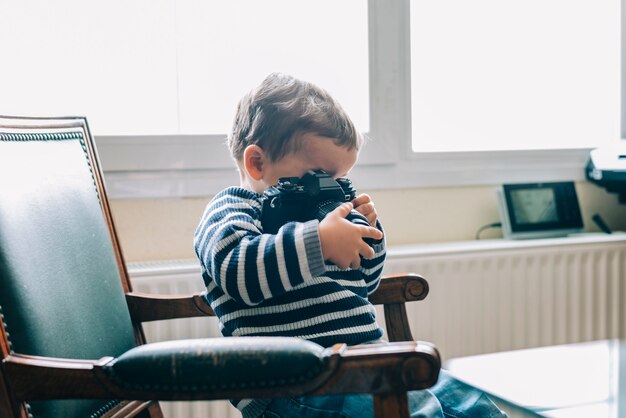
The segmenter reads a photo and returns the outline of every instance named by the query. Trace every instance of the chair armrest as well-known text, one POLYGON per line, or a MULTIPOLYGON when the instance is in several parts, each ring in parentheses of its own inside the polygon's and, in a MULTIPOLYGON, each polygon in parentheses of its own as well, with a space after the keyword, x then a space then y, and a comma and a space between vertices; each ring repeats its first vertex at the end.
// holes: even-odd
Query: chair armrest
POLYGON ((378 288, 369 297, 370 302, 374 304, 380 304, 401 303, 422 300, 428 295, 429 289, 428 283, 422 276, 412 273, 406 274, 387 275, 382 277, 378 288))
POLYGON ((348 347, 344 344, 338 344, 334 346, 332 355, 338 363, 335 372, 325 385, 317 390, 312 394, 355 393, 370 393, 375 394, 397 392, 405 392, 409 390, 418 390, 430 387, 437 382, 441 365, 441 358, 435 346, 427 342, 417 341, 361 345, 348 347))
POLYGON ((105 357, 99 360, 81 360, 35 356, 13 353, 3 359, 1 365, 3 372, 12 383, 13 395, 20 401, 44 399, 79 399, 83 398, 102 399, 110 399, 111 395, 100 383, 97 372, 99 368, 113 359, 112 357, 105 357))
MULTIPOLYGON (((378 289, 369 296, 370 303, 384 305, 386 327, 389 340, 393 342, 404 341, 413 341, 405 306, 405 302, 423 300, 429 292, 428 282, 422 277, 416 274, 409 274, 386 275, 381 279, 378 289)), ((199 293, 190 295, 163 295, 135 292, 128 292, 126 298, 131 317, 135 323, 180 318, 184 318, 204 316, 215 316, 214 312, 199 293)))
POLYGON ((416 274, 408 273, 410 274, 402 274, 385 276, 381 279, 379 287, 374 293, 370 295, 369 300, 374 304, 384 304, 385 321, 388 339, 393 342, 406 341, 413 341, 414 337, 412 335, 406 309, 405 302, 423 300, 427 295, 429 291, 428 282, 422 277, 416 274))
MULTIPOLYGON (((164 295, 136 292, 127 292, 126 299, 133 322, 145 322, 170 319, 206 316, 215 316, 214 312, 199 293, 188 295, 164 295)), ((387 304, 421 300, 425 298, 429 289, 427 281, 421 276, 414 274, 385 275, 381 280, 379 287, 369 298, 372 304, 387 304)))
MULTIPOLYGON (((138 292, 127 292, 126 299, 131 318, 136 322, 145 322, 179 318, 188 318, 200 316, 216 316, 211 308, 198 293, 190 295, 161 295, 138 292)), ((396 274, 382 277, 377 290, 369 296, 370 302, 380 305, 384 304, 410 302, 424 299, 428 293, 428 282, 422 277, 416 274, 396 274)))
POLYGON ((199 293, 188 295, 163 295, 138 292, 130 292, 125 295, 132 320, 136 323, 170 319, 195 317, 204 316, 215 316, 215 314, 199 293))
POLYGON ((441 363, 438 351, 428 343, 416 342, 389 344, 375 344, 365 347, 348 347, 341 343, 327 350, 311 342, 289 337, 232 337, 176 341, 143 345, 133 348, 116 359, 108 357, 98 360, 76 360, 40 357, 11 354, 2 361, 3 373, 14 382, 13 392, 18 401, 73 398, 157 400, 199 400, 357 393, 393 393, 429 387, 437 381, 441 363), (292 367, 276 367, 277 363, 284 364, 290 358, 292 367), (145 373, 137 373, 137 368, 141 368, 145 373), (151 376, 145 377, 150 367, 151 376), (155 383, 155 373, 160 375, 155 383))

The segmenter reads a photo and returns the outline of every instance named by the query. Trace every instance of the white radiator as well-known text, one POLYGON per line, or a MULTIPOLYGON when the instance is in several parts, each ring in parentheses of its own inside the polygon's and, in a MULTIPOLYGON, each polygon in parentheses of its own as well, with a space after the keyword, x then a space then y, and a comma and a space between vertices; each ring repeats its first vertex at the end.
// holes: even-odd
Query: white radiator
MULTIPOLYGON (((424 276, 429 281, 430 293, 425 301, 408 304, 407 309, 414 337, 418 339, 433 342, 439 349, 444 359, 463 356, 522 348, 626 336, 626 310, 626 235, 614 235, 523 241, 481 241, 453 244, 404 246, 390 249, 384 273, 416 272, 424 276)), ((173 261, 175 262, 130 264, 129 271, 135 290, 156 293, 188 293, 204 290, 196 261, 173 261)), ((148 341, 219 336, 215 319, 194 318, 144 324, 148 341)), ((166 418, 232 418, 241 416, 227 401, 213 402, 164 402, 163 407, 166 418)))

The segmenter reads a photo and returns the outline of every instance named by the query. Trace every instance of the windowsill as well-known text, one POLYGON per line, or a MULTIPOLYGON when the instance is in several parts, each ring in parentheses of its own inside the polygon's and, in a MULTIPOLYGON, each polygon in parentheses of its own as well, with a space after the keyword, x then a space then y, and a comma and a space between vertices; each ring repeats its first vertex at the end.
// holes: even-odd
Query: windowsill
MULTIPOLYGON (((367 145, 351 175, 352 180, 362 190, 366 190, 477 185, 491 185, 520 182, 584 180, 584 169, 590 149, 448 153, 410 154, 386 149, 379 143, 367 145), (385 161, 379 164, 375 161, 385 161)), ((238 176, 222 136, 197 135, 189 136, 171 136, 110 137, 95 136, 105 176, 109 198, 117 199, 196 197, 213 195, 223 188, 239 182, 238 176)))
MULTIPOLYGON (((626 232, 616 232, 612 234, 589 233, 566 237, 526 240, 506 240, 502 239, 482 240, 475 240, 439 243, 400 245, 390 246, 387 251, 388 260, 396 260, 406 258, 442 256, 440 257, 449 257, 453 255, 466 254, 494 253, 506 251, 512 251, 529 248, 535 248, 558 249, 567 246, 589 245, 613 243, 623 246, 626 242, 626 232)), ((143 277, 147 276, 185 274, 189 273, 196 274, 200 268, 196 259, 183 259, 179 260, 171 260, 136 262, 128 262, 128 268, 132 277, 143 277)))

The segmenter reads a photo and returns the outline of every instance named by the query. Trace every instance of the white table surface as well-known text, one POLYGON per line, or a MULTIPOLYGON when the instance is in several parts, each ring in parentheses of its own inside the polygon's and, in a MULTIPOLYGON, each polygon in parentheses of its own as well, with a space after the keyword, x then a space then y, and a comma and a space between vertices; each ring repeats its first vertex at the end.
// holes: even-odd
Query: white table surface
POLYGON ((591 342, 512 351, 453 359, 445 362, 444 367, 454 376, 483 390, 497 399, 519 406, 543 416, 558 418, 626 418, 626 372, 626 352, 625 343, 615 340, 603 340, 591 342))

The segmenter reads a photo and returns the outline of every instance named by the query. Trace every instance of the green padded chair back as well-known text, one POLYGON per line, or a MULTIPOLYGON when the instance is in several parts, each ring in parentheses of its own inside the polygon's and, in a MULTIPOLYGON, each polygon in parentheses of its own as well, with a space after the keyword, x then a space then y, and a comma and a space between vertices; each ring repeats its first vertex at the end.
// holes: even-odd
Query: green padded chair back
MULTIPOLYGON (((10 352, 33 355, 82 359, 98 359, 105 356, 116 356, 136 345, 135 331, 126 305, 121 277, 126 279, 121 256, 115 235, 109 228, 110 215, 101 183, 98 163, 85 120, 81 118, 68 118, 61 121, 0 118, 0 304, 10 352), (32 125, 19 128, 19 124, 32 125)), ((47 417, 63 418, 99 416, 115 405, 115 401, 31 401, 28 406, 33 418, 47 417)))

